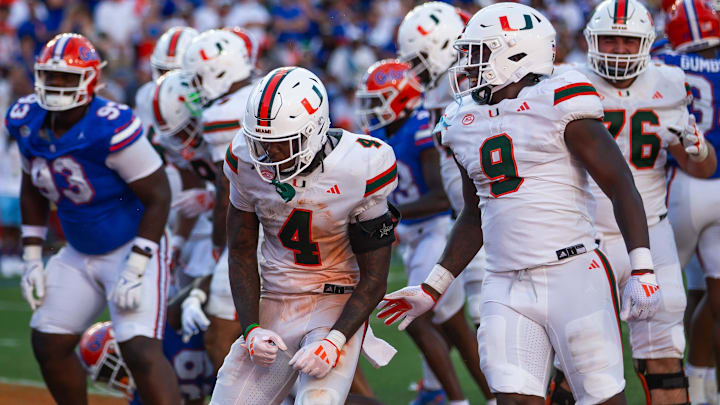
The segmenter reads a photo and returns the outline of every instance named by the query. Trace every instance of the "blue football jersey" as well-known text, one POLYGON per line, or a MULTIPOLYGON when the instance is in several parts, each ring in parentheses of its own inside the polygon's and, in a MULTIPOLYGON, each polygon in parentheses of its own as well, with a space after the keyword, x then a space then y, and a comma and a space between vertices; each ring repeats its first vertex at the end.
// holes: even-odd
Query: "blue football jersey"
POLYGON ((104 254, 123 245, 135 237, 144 208, 139 200, 120 176, 106 165, 106 157, 129 146, 143 135, 140 121, 127 106, 95 96, 84 117, 67 132, 60 137, 56 137, 49 129, 43 126, 47 112, 37 104, 35 95, 29 95, 18 100, 8 111, 6 118, 6 126, 9 132, 17 141, 21 153, 26 161, 33 183, 46 198, 56 204, 59 220, 68 243, 77 250, 86 254, 104 254))
MULTIPOLYGON (((434 148, 429 112, 423 109, 414 110, 411 116, 396 133, 388 137, 384 128, 371 131, 370 135, 381 139, 389 144, 394 150, 397 161, 398 185, 391 195, 391 201, 397 205, 413 202, 429 191, 424 178, 420 161, 420 153, 429 148, 434 148)), ((441 215, 447 215, 450 211, 446 211, 422 218, 408 219, 402 218, 402 224, 413 224, 441 215)))
MULTIPOLYGON (((173 368, 178 381, 179 390, 182 398, 186 400, 196 400, 211 395, 215 382, 214 368, 205 351, 202 332, 191 337, 187 343, 182 342, 181 335, 177 332, 166 322, 163 341, 162 340, 163 352, 173 368)), ((130 405, 142 405, 136 391, 130 405)))
MULTIPOLYGON (((716 153, 720 154, 720 115, 717 111, 720 107, 720 58, 707 59, 695 53, 679 54, 672 52, 663 52, 654 56, 667 64, 680 67, 685 73, 693 99, 688 109, 696 118, 697 127, 705 134, 706 140, 714 146, 716 153)), ((711 177, 712 178, 720 178, 720 165, 711 177)))

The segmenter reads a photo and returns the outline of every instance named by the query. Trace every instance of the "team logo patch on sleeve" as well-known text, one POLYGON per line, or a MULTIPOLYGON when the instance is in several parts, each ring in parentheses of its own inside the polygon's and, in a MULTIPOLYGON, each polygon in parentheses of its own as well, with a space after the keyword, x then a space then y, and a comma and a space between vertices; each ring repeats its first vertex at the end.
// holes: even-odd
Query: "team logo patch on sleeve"
POLYGON ((591 83, 583 82, 572 84, 556 89, 554 95, 554 106, 562 102, 575 97, 585 95, 590 95, 599 96, 599 95, 594 87, 591 83))
POLYGON ((381 173, 375 177, 371 179, 366 181, 366 187, 364 197, 366 197, 376 192, 388 184, 392 183, 397 177, 397 166, 396 162, 393 162, 393 165, 385 171, 381 173))

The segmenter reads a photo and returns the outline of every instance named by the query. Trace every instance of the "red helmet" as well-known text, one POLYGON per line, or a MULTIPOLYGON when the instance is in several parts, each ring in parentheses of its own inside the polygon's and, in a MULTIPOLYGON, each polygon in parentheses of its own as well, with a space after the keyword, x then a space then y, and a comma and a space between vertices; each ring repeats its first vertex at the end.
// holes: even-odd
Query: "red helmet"
POLYGON ((673 5, 679 1, 677 0, 662 0, 661 7, 663 12, 667 14, 669 13, 673 5))
POLYGON ((56 36, 46 44, 37 58, 34 66, 35 76, 35 90, 40 106, 47 110, 59 111, 66 110, 89 103, 93 99, 94 91, 102 88, 98 84, 101 69, 104 65, 93 45, 82 35, 71 33, 63 33, 56 36), (61 72, 78 76, 76 84, 68 86, 47 85, 47 72, 61 72))
POLYGON ((720 42, 720 18, 709 2, 705 0, 677 0, 668 12, 666 19, 665 32, 673 48, 678 51, 695 51, 717 46, 720 42))
POLYGON ((360 103, 359 114, 363 128, 367 132, 383 127, 396 120, 405 117, 408 111, 411 111, 421 104, 423 88, 409 64, 395 59, 386 59, 376 63, 369 68, 363 79, 359 88, 356 92, 356 96, 360 103))
POLYGON ((250 62, 252 67, 255 67, 256 62, 258 54, 258 46, 256 41, 253 35, 249 32, 239 27, 224 27, 221 29, 232 32, 242 39, 245 44, 247 52, 249 56, 250 62))
POLYGON ((111 389, 119 391, 131 397, 135 388, 134 383, 129 370, 122 359, 114 334, 111 322, 98 322, 86 330, 82 336, 78 348, 79 356, 90 377, 94 382, 111 389))

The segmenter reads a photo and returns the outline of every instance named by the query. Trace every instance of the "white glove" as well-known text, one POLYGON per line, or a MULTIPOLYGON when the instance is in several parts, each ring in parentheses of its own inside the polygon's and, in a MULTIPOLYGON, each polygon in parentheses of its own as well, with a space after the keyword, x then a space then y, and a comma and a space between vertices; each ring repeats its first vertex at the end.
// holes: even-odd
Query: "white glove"
POLYGON ((330 340, 325 339, 314 342, 301 348, 293 357, 290 361, 289 364, 299 371, 308 375, 319 379, 323 378, 336 366, 340 353, 337 347, 330 340))
POLYGON ((690 114, 688 122, 683 128, 679 125, 672 125, 668 127, 668 130, 678 136, 686 152, 692 160, 701 161, 705 159, 708 154, 708 150, 704 135, 701 131, 697 128, 694 115, 690 114))
POLYGON ((200 330, 205 331, 210 324, 209 320, 204 313, 202 306, 206 301, 207 297, 204 291, 197 288, 192 289, 187 298, 183 301, 182 306, 181 322, 182 326, 182 342, 187 343, 191 337, 200 332, 200 330))
POLYGON ((128 258, 125 269, 122 272, 110 296, 115 303, 118 309, 123 310, 134 310, 140 306, 142 295, 142 276, 145 270, 149 257, 136 252, 131 252, 128 258))
POLYGON ((172 204, 172 208, 176 208, 186 217, 192 218, 197 216, 204 212, 208 211, 213 208, 215 199, 213 192, 205 189, 197 188, 192 188, 194 189, 183 190, 172 204))
POLYGON ((24 262, 24 268, 21 280, 21 289, 23 297, 29 304, 33 311, 37 309, 42 303, 45 293, 45 274, 42 259, 42 246, 36 245, 29 245, 24 248, 23 258, 24 262))
POLYGON ((282 338, 276 333, 270 330, 261 328, 259 326, 252 329, 245 337, 245 343, 240 345, 249 351, 252 362, 265 367, 269 367, 275 360, 278 349, 285 351, 287 348, 282 338))
POLYGON ((417 317, 432 309, 436 302, 434 298, 423 289, 422 286, 409 286, 385 296, 377 308, 382 310, 377 315, 378 319, 389 318, 384 321, 385 325, 390 325, 404 318, 398 327, 399 330, 403 330, 417 317))
POLYGON ((644 320, 652 317, 660 306, 661 301, 661 297, 655 274, 650 272, 641 273, 631 275, 631 276, 623 291, 623 298, 622 311, 620 315, 622 320, 626 321, 637 320, 644 320))

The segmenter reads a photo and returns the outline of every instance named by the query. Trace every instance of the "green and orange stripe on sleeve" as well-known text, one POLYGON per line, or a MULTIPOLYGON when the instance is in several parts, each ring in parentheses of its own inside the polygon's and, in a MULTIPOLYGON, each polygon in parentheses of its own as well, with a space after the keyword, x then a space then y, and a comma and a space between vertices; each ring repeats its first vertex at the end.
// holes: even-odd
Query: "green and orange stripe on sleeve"
POLYGON ((256 125, 268 127, 271 119, 272 106, 275 98, 276 92, 280 84, 290 71, 296 69, 294 68, 287 68, 278 70, 273 76, 268 79, 261 95, 257 113, 258 120, 256 125))
POLYGON ((561 87, 555 90, 554 97, 554 106, 562 102, 575 97, 585 95, 594 95, 599 97, 599 95, 594 87, 591 83, 585 82, 580 82, 561 87))
POLYGON ((229 168, 236 174, 238 173, 238 160, 237 156, 233 154, 232 149, 232 141, 226 152, 225 161, 229 168))
POLYGON ((210 121, 203 124, 203 132, 207 134, 208 133, 218 132, 232 130, 236 130, 241 128, 241 121, 237 120, 226 120, 222 121, 210 121))
POLYGON ((692 94, 691 87, 688 82, 685 82, 684 84, 686 92, 686 96, 691 96, 692 94))
POLYGON ((376 176, 366 182, 366 187, 364 197, 366 197, 376 192, 381 189, 385 186, 393 182, 397 177, 397 165, 394 161, 392 166, 383 172, 376 176))

